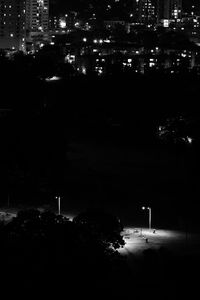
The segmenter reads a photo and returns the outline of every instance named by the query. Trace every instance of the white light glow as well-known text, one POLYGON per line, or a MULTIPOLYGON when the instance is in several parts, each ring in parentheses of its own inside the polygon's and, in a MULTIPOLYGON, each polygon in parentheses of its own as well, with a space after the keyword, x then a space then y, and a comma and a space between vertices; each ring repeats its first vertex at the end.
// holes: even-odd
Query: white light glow
MULTIPOLYGON (((125 242, 125 246, 118 251, 123 255, 127 255, 128 256, 133 254, 136 255, 142 255, 143 251, 150 248, 153 249, 158 249, 161 247, 166 247, 167 249, 171 249, 175 251, 183 251, 185 248, 185 234, 184 232, 168 230, 158 229, 154 232, 154 228, 150 231, 146 228, 139 228, 129 227, 125 228, 122 234, 125 242), (146 239, 148 239, 148 243, 146 243, 146 239)), ((192 233, 189 240, 197 239, 192 233)))
POLYGON ((57 81, 61 79, 60 77, 56 76, 51 76, 53 77, 49 77, 45 79, 47 82, 53 81, 57 81))
POLYGON ((66 21, 62 19, 61 18, 59 25, 60 23, 60 28, 64 29, 65 27, 66 29, 66 21))
POLYGON ((192 138, 187 136, 187 140, 189 144, 192 144, 193 140, 192 138))
POLYGON ((169 20, 168 19, 164 19, 163 21, 163 25, 165 28, 169 27, 169 20))

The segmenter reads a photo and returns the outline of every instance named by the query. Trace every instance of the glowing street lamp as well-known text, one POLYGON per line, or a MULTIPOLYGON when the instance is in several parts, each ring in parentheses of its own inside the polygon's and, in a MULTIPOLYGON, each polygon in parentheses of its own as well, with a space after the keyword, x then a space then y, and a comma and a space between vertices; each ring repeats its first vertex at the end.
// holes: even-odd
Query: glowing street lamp
POLYGON ((143 205, 142 210, 143 210, 147 209, 149 212, 149 230, 151 230, 151 208, 149 207, 144 207, 143 205))
POLYGON ((55 199, 58 199, 58 215, 60 215, 60 196, 56 196, 55 199))

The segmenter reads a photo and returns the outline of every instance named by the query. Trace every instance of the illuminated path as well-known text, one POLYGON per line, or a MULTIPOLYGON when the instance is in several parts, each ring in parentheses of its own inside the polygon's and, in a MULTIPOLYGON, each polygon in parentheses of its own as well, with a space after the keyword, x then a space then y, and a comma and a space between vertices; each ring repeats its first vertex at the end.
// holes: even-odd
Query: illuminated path
POLYGON ((140 229, 130 228, 125 228, 123 233, 124 239, 126 243, 125 247, 119 250, 120 253, 124 255, 140 255, 145 250, 150 248, 153 249, 159 249, 160 247, 164 247, 169 250, 174 252, 178 252, 183 254, 188 253, 200 253, 200 235, 196 234, 187 234, 184 232, 170 230, 166 230, 160 229, 153 233, 153 230, 149 231, 149 229, 145 228, 140 229), (146 242, 146 238, 148 239, 148 243, 146 242))

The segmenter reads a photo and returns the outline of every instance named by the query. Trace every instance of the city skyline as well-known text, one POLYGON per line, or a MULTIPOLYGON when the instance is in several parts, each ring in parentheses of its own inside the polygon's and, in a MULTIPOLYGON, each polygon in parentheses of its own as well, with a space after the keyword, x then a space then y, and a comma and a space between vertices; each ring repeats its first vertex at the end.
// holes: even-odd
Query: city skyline
POLYGON ((200 84, 200 14, 194 6, 186 7, 181 0, 49 0, 0 0, 0 208, 0 250, 1 266, 0 281, 7 298, 10 291, 24 293, 27 300, 30 295, 47 298, 55 294, 57 299, 79 299, 95 300, 99 295, 101 299, 181 299, 187 288, 189 299, 197 299, 190 294, 198 287, 198 272, 200 268, 200 189, 200 108, 199 104, 200 84))
POLYGON ((14 0, 8 0, 5 5, 5 0, 0 0, 0 44, 1 48, 7 48, 24 50, 25 48, 25 1, 21 0, 17 2, 14 0))
POLYGON ((28 45, 41 42, 41 40, 48 40, 49 20, 49 0, 20 0, 17 2, 14 0, 9 0, 6 2, 2 0, 0 2, 0 48, 4 49, 8 49, 26 51, 28 45))

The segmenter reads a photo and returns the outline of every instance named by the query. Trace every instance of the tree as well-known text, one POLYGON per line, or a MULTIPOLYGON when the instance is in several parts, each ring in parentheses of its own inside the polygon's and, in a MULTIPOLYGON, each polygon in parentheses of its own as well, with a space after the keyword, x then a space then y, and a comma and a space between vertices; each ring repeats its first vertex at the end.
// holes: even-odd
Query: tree
POLYGON ((80 214, 73 219, 73 222, 78 225, 84 228, 87 232, 89 231, 93 238, 96 240, 106 248, 111 248, 116 250, 125 244, 123 239, 121 235, 121 231, 123 230, 123 225, 122 225, 120 220, 116 217, 111 214, 101 211, 87 211, 85 212, 80 214))
MULTIPOLYGON (((65 289, 67 284, 68 290, 74 291, 77 286, 85 288, 88 294, 94 285, 99 286, 99 284, 105 288, 120 288, 122 279, 127 282, 129 275, 125 259, 114 249, 108 248, 111 244, 117 249, 116 243, 123 244, 120 234, 122 226, 117 218, 105 213, 92 213, 90 226, 85 226, 80 214, 73 222, 62 216, 58 216, 49 211, 41 213, 40 211, 32 209, 19 212, 16 218, 6 225, 3 224, 0 228, 0 239, 2 244, 1 253, 4 260, 1 267, 9 271, 14 260, 15 266, 14 270, 9 278, 9 284, 13 283, 18 284, 18 277, 23 285, 27 284, 28 277, 31 290, 36 288, 39 292, 39 287, 49 285, 57 290, 63 287, 65 289)), ((81 289, 81 297, 83 295, 81 289)))

